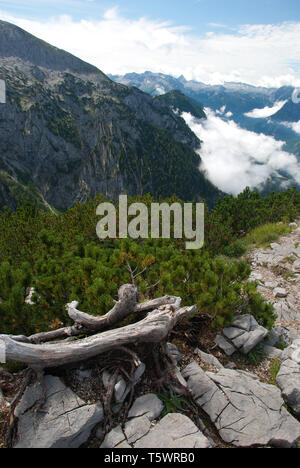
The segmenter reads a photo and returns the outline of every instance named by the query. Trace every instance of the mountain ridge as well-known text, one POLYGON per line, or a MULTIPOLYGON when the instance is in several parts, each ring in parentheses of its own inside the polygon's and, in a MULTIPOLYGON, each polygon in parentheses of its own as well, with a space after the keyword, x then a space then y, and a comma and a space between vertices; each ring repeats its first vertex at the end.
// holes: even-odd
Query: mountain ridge
POLYGON ((0 57, 18 57, 36 66, 40 66, 47 69, 62 71, 71 71, 80 73, 97 74, 101 74, 103 78, 107 78, 100 70, 69 53, 49 44, 42 40, 37 38, 23 29, 8 22, 0 20, 0 32, 1 36, 0 49, 0 57))

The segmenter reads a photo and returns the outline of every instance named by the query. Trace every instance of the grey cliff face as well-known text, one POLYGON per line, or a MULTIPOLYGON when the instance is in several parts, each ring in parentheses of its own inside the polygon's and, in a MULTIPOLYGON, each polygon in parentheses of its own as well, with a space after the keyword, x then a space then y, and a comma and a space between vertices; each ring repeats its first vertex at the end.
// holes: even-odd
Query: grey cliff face
POLYGON ((218 190, 208 182, 199 170, 200 158, 193 152, 199 145, 199 141, 180 117, 176 116, 169 107, 136 89, 114 83, 100 71, 76 58, 37 39, 19 28, 0 21, 0 78, 6 80, 7 94, 7 103, 0 105, 0 206, 7 205, 15 209, 18 202, 28 195, 43 204, 48 203, 61 211, 79 201, 86 201, 99 192, 113 199, 123 192, 131 195, 148 193, 165 196, 175 194, 185 199, 198 199, 204 196, 212 201, 218 196, 218 190))

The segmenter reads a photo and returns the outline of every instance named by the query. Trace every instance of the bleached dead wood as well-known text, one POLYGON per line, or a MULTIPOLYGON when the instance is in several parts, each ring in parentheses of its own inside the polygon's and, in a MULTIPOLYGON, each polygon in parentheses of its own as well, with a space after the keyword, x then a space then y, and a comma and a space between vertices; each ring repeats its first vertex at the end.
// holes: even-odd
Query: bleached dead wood
POLYGON ((78 310, 78 302, 74 301, 66 306, 67 313, 74 322, 74 326, 65 327, 48 332, 39 333, 28 337, 22 336, 12 336, 11 338, 19 342, 37 344, 45 343, 50 341, 84 335, 90 335, 110 328, 116 324, 121 322, 130 315, 134 313, 144 313, 160 307, 164 305, 171 305, 175 308, 180 308, 181 299, 174 296, 166 296, 141 303, 137 303, 138 295, 138 289, 133 285, 127 284, 119 287, 118 296, 119 299, 111 310, 106 314, 102 316, 93 316, 78 310))
POLYGON ((97 334, 74 342, 66 343, 54 343, 50 346, 44 344, 40 345, 36 345, 20 342, 7 335, 0 335, 0 340, 4 341, 6 352, 6 357, 7 361, 15 361, 24 363, 34 368, 50 368, 83 361, 119 347, 131 344, 150 343, 158 343, 164 340, 179 321, 187 317, 196 311, 196 306, 182 308, 178 309, 167 306, 163 308, 154 310, 148 314, 146 318, 134 324, 97 334))

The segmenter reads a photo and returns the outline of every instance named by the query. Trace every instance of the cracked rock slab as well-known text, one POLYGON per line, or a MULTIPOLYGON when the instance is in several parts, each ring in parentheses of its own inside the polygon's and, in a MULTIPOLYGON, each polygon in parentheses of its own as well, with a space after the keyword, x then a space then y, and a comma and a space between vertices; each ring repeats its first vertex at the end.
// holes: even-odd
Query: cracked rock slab
POLYGON ((108 433, 100 448, 180 448, 210 448, 211 444, 209 441, 189 418, 182 414, 167 414, 158 424, 150 423, 160 415, 163 409, 163 403, 153 394, 147 394, 137 399, 133 405, 129 413, 129 418, 123 431, 120 425, 108 433))
MULTIPOLYGON (((223 331, 224 336, 233 344, 234 348, 244 354, 247 354, 261 342, 268 334, 268 330, 258 324, 254 317, 248 314, 246 315, 242 315, 236 319, 233 323, 231 327, 225 328, 223 331)), ((220 347, 226 352, 227 345, 222 348, 222 342, 220 347)))
POLYGON ((209 365, 211 365, 217 368, 217 369, 221 369, 224 367, 214 355, 208 354, 204 352, 197 348, 196 348, 194 352, 196 354, 200 357, 202 361, 209 365))
POLYGON ((125 443, 127 443, 126 438, 126 437, 123 432, 121 426, 117 426, 117 427, 111 430, 106 436, 100 448, 107 448, 105 449, 113 448, 117 448, 120 444, 125 443))
POLYGON ((135 443, 147 434, 149 433, 151 427, 151 423, 147 416, 142 416, 133 419, 127 422, 125 426, 125 430, 124 430, 127 440, 128 444, 133 444, 135 443))
POLYGON ((70 389, 64 385, 58 377, 46 376, 44 380, 44 384, 46 393, 46 400, 41 412, 34 412, 34 406, 42 397, 43 392, 40 383, 35 383, 27 388, 20 403, 16 408, 15 415, 18 418, 15 448, 78 448, 87 441, 94 427, 103 420, 103 409, 101 404, 92 405, 88 405, 81 399, 70 389))
POLYGON ((230 356, 235 353, 236 349, 231 343, 224 338, 221 334, 217 334, 216 339, 215 337, 215 342, 219 348, 223 350, 227 356, 230 356))
POLYGON ((211 448, 211 443, 188 417, 179 413, 167 414, 159 423, 152 427, 146 416, 135 418, 128 422, 125 427, 125 435, 120 425, 114 429, 106 436, 101 448, 138 448, 166 449, 183 448, 211 448))
POLYGON ((178 448, 178 449, 183 448, 210 448, 210 442, 187 416, 179 413, 166 415, 157 425, 152 428, 148 434, 140 439, 134 446, 136 448, 154 448, 158 449, 163 448, 167 449, 178 448))
POLYGON ((136 418, 145 415, 151 422, 159 417, 163 410, 164 406, 161 400, 154 394, 146 394, 136 399, 128 414, 128 418, 136 418))
POLYGON ((223 440, 238 447, 265 446, 269 445, 277 447, 291 448, 300 435, 300 424, 284 407, 284 401, 278 388, 261 382, 244 373, 228 369, 223 369, 216 374, 206 373, 199 367, 197 363, 193 362, 182 373, 187 380, 189 388, 196 402, 208 415, 214 424, 223 440))
POLYGON ((284 302, 275 302, 274 305, 274 311, 280 321, 286 322, 299 321, 300 319, 300 314, 295 307, 290 307, 290 306, 287 302, 283 301, 284 302))
POLYGON ((247 340, 243 345, 241 350, 243 354, 247 354, 253 349, 260 343, 261 343, 268 334, 268 332, 264 327, 260 327, 252 331, 251 331, 246 335, 248 335, 247 340))
POLYGON ((235 320, 231 326, 248 332, 251 330, 252 321, 252 318, 250 314, 249 316, 248 314, 246 315, 242 315, 235 320))
POLYGON ((292 345, 287 349, 284 352, 285 359, 281 366, 278 374, 276 378, 276 381, 282 391, 282 395, 285 400, 296 416, 300 417, 300 339, 294 341, 292 345))
POLYGON ((300 417, 300 365, 290 359, 288 359, 282 363, 280 370, 276 378, 276 381, 282 391, 282 395, 288 405, 293 411, 296 416, 300 417))
POLYGON ((231 340, 233 340, 237 338, 243 334, 244 332, 244 330, 238 328, 232 327, 228 327, 223 330, 223 333, 225 337, 231 340))

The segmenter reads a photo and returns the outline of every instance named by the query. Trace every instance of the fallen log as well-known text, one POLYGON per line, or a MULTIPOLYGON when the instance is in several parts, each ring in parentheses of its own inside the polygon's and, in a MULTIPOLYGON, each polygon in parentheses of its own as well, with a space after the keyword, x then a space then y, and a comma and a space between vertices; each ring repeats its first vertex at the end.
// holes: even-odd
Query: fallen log
POLYGON ((94 357, 117 348, 131 344, 158 343, 164 340, 179 321, 193 314, 196 310, 196 306, 177 309, 167 306, 150 312, 142 321, 123 327, 97 334, 74 342, 54 343, 50 346, 43 344, 37 345, 20 342, 7 335, 0 335, 0 342, 4 343, 7 361, 14 361, 23 363, 33 368, 51 368, 83 361, 94 357))

